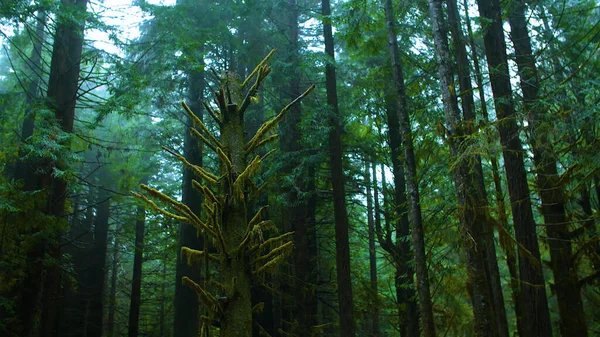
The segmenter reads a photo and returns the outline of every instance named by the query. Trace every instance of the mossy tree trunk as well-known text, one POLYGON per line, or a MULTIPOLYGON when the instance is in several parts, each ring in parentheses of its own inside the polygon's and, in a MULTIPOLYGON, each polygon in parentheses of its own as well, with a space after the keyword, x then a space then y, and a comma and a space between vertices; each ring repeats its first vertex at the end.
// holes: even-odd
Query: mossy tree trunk
POLYGON ((220 139, 214 136, 200 119, 183 103, 184 108, 196 127, 190 128, 190 132, 217 154, 220 161, 220 176, 214 175, 201 167, 191 163, 184 157, 166 148, 199 178, 203 180, 206 186, 194 180, 192 185, 203 193, 206 220, 202 220, 187 206, 146 185, 140 185, 149 195, 169 205, 175 213, 160 207, 145 195, 133 193, 151 205, 153 209, 176 220, 186 222, 203 232, 214 241, 217 254, 183 247, 181 253, 190 264, 204 258, 220 264, 221 271, 220 282, 214 282, 217 286, 216 294, 210 293, 189 277, 183 276, 183 282, 195 290, 199 299, 208 310, 208 314, 202 316, 201 336, 208 330, 203 327, 213 326, 220 327, 220 337, 248 337, 252 336, 253 313, 260 311, 265 304, 258 304, 253 309, 251 299, 252 280, 259 280, 266 274, 277 270, 277 266, 292 250, 291 233, 285 233, 276 237, 265 239, 267 232, 275 229, 273 222, 262 219, 267 207, 261 207, 250 220, 246 209, 249 201, 256 200, 262 187, 256 186, 253 180, 262 162, 272 151, 261 157, 257 155, 252 160, 248 160, 249 155, 271 141, 277 139, 276 135, 267 135, 291 107, 310 92, 314 87, 310 88, 283 109, 275 117, 263 124, 249 141, 245 141, 244 115, 257 93, 263 81, 271 70, 266 63, 272 51, 244 81, 240 81, 234 73, 226 73, 220 77, 221 87, 215 94, 214 101, 217 109, 204 102, 206 110, 220 128, 220 139))

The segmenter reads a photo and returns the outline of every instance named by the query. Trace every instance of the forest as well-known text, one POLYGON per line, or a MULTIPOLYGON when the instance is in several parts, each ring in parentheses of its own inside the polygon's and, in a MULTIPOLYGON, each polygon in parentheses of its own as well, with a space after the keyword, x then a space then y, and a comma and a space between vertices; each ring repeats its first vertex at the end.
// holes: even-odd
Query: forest
POLYGON ((0 337, 266 337, 367 336, 432 337, 588 337, 600 335, 600 3, 596 0, 94 0, 0 0, 0 337))

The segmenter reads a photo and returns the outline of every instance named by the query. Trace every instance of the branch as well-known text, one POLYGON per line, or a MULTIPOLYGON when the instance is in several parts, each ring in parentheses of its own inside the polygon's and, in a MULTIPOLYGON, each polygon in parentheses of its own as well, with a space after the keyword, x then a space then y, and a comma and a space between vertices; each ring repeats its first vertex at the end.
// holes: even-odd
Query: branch
POLYGON ((273 49, 255 68, 251 73, 244 81, 241 86, 241 89, 243 89, 248 83, 256 73, 267 61, 271 56, 275 53, 276 49, 273 49))
POLYGON ((185 102, 181 102, 181 104, 188 115, 193 120, 194 124, 200 126, 201 129, 205 132, 216 147, 220 147, 222 146, 218 140, 212 134, 205 125, 191 110, 187 105, 185 102))
POLYGON ((261 126, 252 139, 248 143, 246 146, 246 152, 250 152, 257 148, 259 144, 261 144, 262 137, 270 130, 283 118, 285 114, 291 107, 297 103, 311 92, 315 87, 315 85, 311 85, 306 91, 286 106, 279 112, 277 116, 261 125, 261 126))

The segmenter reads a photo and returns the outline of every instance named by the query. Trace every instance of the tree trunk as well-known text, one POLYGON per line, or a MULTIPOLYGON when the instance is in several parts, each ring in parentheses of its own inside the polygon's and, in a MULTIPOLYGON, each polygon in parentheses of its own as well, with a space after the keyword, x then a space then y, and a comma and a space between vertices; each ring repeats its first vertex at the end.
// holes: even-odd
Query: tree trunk
MULTIPOLYGON (((474 169, 466 171, 472 175, 471 180, 476 187, 472 190, 476 192, 475 201, 479 201, 478 210, 484 218, 480 220, 483 226, 483 234, 486 246, 484 256, 487 267, 489 284, 491 288, 491 294, 493 302, 492 314, 497 327, 499 337, 508 337, 509 331, 497 258, 494 234, 494 222, 489 213, 489 206, 482 165, 481 156, 473 152, 470 164, 474 169)), ((466 142, 475 134, 475 109, 472 91, 470 68, 465 45, 465 39, 462 29, 456 0, 449 0, 447 4, 448 12, 448 20, 453 38, 453 44, 456 60, 460 91, 461 104, 463 111, 463 132, 467 134, 466 142)), ((503 231, 499 237, 507 236, 503 231)), ((497 165, 495 173, 497 175, 497 165)))
POLYGON ((399 127, 405 159, 407 189, 410 201, 410 215, 417 281, 417 288, 423 333, 424 337, 435 337, 435 325, 433 317, 433 308, 431 299, 427 266, 427 258, 425 252, 425 246, 419 195, 413 139, 410 123, 409 113, 407 108, 403 74, 400 59, 395 28, 396 23, 391 0, 382 0, 385 9, 387 32, 396 92, 397 96, 399 127))
MULTIPOLYGON (((55 35, 48 83, 47 100, 48 107, 54 111, 54 115, 62 131, 68 133, 72 133, 73 127, 83 41, 84 22, 72 18, 85 16, 87 0, 74 1, 62 0, 60 8, 61 12, 78 11, 78 15, 69 16, 58 21, 55 35)), ((58 231, 53 236, 42 239, 28 256, 30 268, 33 272, 26 277, 25 293, 22 297, 20 312, 24 329, 23 336, 55 336, 58 332, 57 324, 59 307, 61 276, 61 270, 58 264, 61 259, 60 236, 58 231), (55 261, 49 265, 45 264, 46 256, 55 261)), ((48 193, 46 204, 41 210, 48 215, 53 216, 60 222, 64 221, 64 209, 67 191, 67 181, 52 176, 53 166, 62 171, 67 168, 67 164, 62 158, 56 163, 52 163, 50 168, 46 168, 48 173, 43 177, 44 183, 39 187, 47 189, 48 193)), ((44 226, 57 226, 57 224, 47 224, 44 226)))
POLYGON ((22 158, 26 155, 23 144, 33 135, 35 124, 36 108, 35 106, 40 95, 40 83, 42 79, 42 48, 45 42, 45 29, 47 18, 47 11, 40 9, 36 16, 37 20, 33 48, 31 56, 27 62, 32 72, 32 79, 27 88, 26 109, 24 118, 21 130, 18 160, 15 169, 14 176, 16 180, 23 180, 23 187, 25 191, 33 191, 38 187, 36 182, 35 169, 32 164, 27 162, 22 158))
MULTIPOLYGON (((501 227, 499 230, 500 245, 506 256, 506 261, 510 277, 510 283, 512 299, 516 317, 522 317, 521 301, 520 300, 519 277, 517 269, 515 246, 512 240, 509 236, 509 226, 504 199, 504 195, 496 157, 494 153, 489 158, 491 165, 496 203, 496 210, 501 227)), ((490 125, 485 96, 482 75, 468 12, 466 9, 465 14, 471 50, 471 54, 473 61, 476 81, 478 89, 482 116, 486 125, 490 125)), ((456 0, 450 0, 449 4, 456 19, 455 25, 459 24, 459 19, 458 11, 455 4, 451 5, 456 0)), ((522 335, 522 320, 517 318, 516 323, 519 335, 522 335)), ((468 81, 464 81, 468 85, 461 89, 462 92, 471 92, 468 88, 470 84, 470 75, 468 81)), ((466 0, 463 7, 468 8, 466 0)), ((459 31, 460 25, 455 30, 459 31)))
POLYGON ((518 250, 521 293, 520 294, 523 306, 522 317, 525 335, 522 337, 548 336, 552 334, 547 300, 535 224, 531 207, 530 195, 524 163, 524 154, 515 115, 507 61, 506 48, 503 32, 500 5, 497 0, 477 0, 480 13, 489 23, 484 32, 484 41, 497 118, 503 152, 517 242, 523 247, 518 250))
POLYGON ((336 258, 338 292, 340 313, 340 335, 350 337, 355 337, 355 323, 353 317, 353 301, 350 266, 349 241, 348 235, 349 225, 345 196, 345 182, 343 166, 343 153, 341 141, 342 125, 338 104, 333 36, 332 32, 330 0, 322 0, 322 8, 325 50, 329 59, 326 65, 326 81, 327 103, 330 109, 329 125, 331 129, 329 133, 330 160, 335 220, 336 258))
POLYGON ((108 313, 107 322, 106 337, 114 337, 115 329, 116 297, 117 290, 118 266, 119 261, 118 256, 119 248, 119 244, 117 236, 118 230, 116 230, 114 236, 114 240, 112 256, 112 262, 110 284, 110 290, 108 298, 108 313))
POLYGON ((105 269, 109 222, 110 210, 110 193, 106 190, 111 178, 105 168, 101 168, 99 180, 98 197, 99 204, 97 206, 94 228, 93 245, 89 255, 88 266, 88 274, 87 279, 88 284, 84 286, 89 289, 89 308, 87 330, 87 337, 100 337, 103 335, 104 293, 105 269))
MULTIPOLYGON (((186 223, 180 223, 179 228, 176 273, 174 323, 174 337, 183 337, 196 336, 200 327, 199 314, 199 304, 193 290, 183 284, 181 280, 185 276, 198 282, 203 278, 201 271, 202 267, 200 263, 189 265, 186 260, 181 257, 181 247, 186 247, 198 250, 204 249, 203 236, 197 235, 197 229, 186 223)), ((204 72, 192 70, 187 74, 187 99, 190 109, 202 120, 204 108, 201 103, 205 85, 204 72)), ((182 194, 182 202, 186 205, 196 214, 201 214, 202 206, 202 194, 191 185, 195 174, 189 169, 185 167, 183 171, 182 194)), ((203 151, 199 141, 190 133, 189 128, 194 126, 191 118, 187 115, 186 120, 184 139, 184 155, 190 163, 201 167, 203 151)), ((204 59, 197 59, 198 55, 190 51, 193 55, 195 63, 202 64, 204 59)))
POLYGON ((370 287, 372 301, 369 306, 371 314, 371 323, 368 331, 370 336, 378 337, 380 333, 379 322, 379 303, 377 265, 377 258, 375 240, 375 225, 374 221, 372 189, 371 184, 370 165, 369 161, 365 161, 365 183, 366 187, 367 209, 369 252, 370 287))
MULTIPOLYGON (((476 178, 473 173, 476 169, 477 159, 464 153, 462 149, 468 149, 468 145, 460 143, 468 141, 465 136, 471 133, 469 125, 461 121, 457 98, 453 89, 454 85, 453 72, 441 4, 440 0, 428 0, 429 9, 432 22, 434 41, 440 76, 440 83, 444 108, 451 156, 454 168, 454 179, 457 192, 461 223, 463 230, 463 237, 467 258, 467 271, 473 307, 475 336, 495 336, 498 332, 492 315, 494 310, 494 303, 492 298, 489 275, 486 270, 486 255, 487 246, 483 222, 486 203, 478 188, 473 188, 476 184, 476 178)), ((504 337, 508 336, 508 331, 505 331, 504 337)))
MULTIPOLYGON (((128 337, 137 337, 139 330, 139 316, 141 301, 142 266, 143 262, 144 242, 146 216, 145 207, 140 204, 137 208, 137 214, 135 232, 135 250, 133 268, 129 314, 128 333, 128 337)), ((143 184, 147 183, 147 177, 142 180, 143 184)))
POLYGON ((558 174, 556 160, 552 147, 552 140, 549 136, 552 132, 552 121, 548 120, 541 109, 538 101, 538 76, 525 16, 525 6, 522 0, 515 0, 509 18, 511 29, 511 35, 515 51, 524 103, 525 113, 531 126, 531 142, 537 174, 538 192, 542 202, 542 213, 544 217, 551 259, 551 266, 553 271, 560 316, 560 329, 562 336, 587 336, 587 327, 580 290, 578 284, 579 280, 572 251, 571 236, 569 231, 565 207, 565 192, 558 174))
POLYGON ((388 237, 379 239, 380 244, 385 251, 392 255, 395 262, 395 284, 397 296, 397 303, 399 318, 400 336, 405 337, 419 336, 419 317, 414 288, 414 270, 411 265, 414 257, 411 251, 410 238, 410 225, 408 217, 408 205, 406 197, 406 186, 404 166, 401 159, 402 154, 397 103, 397 99, 393 90, 386 90, 385 99, 388 130, 394 186, 393 205, 394 214, 391 218, 396 220, 392 223, 386 219, 385 233, 388 237), (396 234, 396 242, 392 241, 391 234, 394 230, 396 234))

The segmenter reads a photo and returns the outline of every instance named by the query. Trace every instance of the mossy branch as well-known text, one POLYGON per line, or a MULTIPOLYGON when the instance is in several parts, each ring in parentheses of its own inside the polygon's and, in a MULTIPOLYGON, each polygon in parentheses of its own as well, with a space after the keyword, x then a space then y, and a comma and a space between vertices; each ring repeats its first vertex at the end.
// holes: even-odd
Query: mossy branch
POLYGON ((201 167, 197 165, 192 164, 183 156, 171 150, 164 146, 162 148, 166 151, 174 156, 182 162, 186 167, 190 169, 199 177, 211 184, 216 185, 218 181, 218 177, 215 175, 207 171, 201 167))
POLYGON ((217 154, 219 158, 224 166, 226 170, 226 176, 230 178, 233 171, 233 165, 231 161, 227 155, 219 148, 218 150, 217 148, 217 154))
POLYGON ((259 144, 265 144, 261 142, 266 133, 279 123, 280 120, 282 119, 292 106, 296 104, 311 92, 315 87, 315 85, 311 85, 306 91, 283 108, 275 117, 261 125, 259 129, 253 137, 246 146, 246 152, 248 153, 256 149, 259 144))
POLYGON ((180 221, 189 222, 189 219, 187 217, 178 215, 170 212, 160 207, 155 203, 144 195, 139 193, 133 192, 131 192, 133 196, 134 196, 141 199, 145 202, 150 205, 152 209, 166 216, 167 217, 172 218, 175 220, 180 221))
POLYGON ((188 266, 191 266, 197 262, 203 260, 205 256, 212 261, 216 262, 220 262, 220 259, 218 255, 209 253, 207 254, 203 251, 193 249, 183 246, 180 251, 180 255, 182 258, 186 257, 188 266))
POLYGON ((253 178, 256 173, 260 168, 261 164, 261 161, 260 156, 256 156, 246 167, 244 171, 238 176, 234 183, 234 187, 237 188, 242 188, 244 184, 244 182, 249 180, 253 178))
POLYGON ((261 84, 271 71, 271 69, 268 65, 264 65, 259 68, 258 75, 255 82, 247 93, 241 105, 238 110, 240 114, 243 114, 251 103, 251 99, 255 96, 259 89, 261 84))
MULTIPOLYGON (((209 227, 194 214, 188 206, 171 198, 159 191, 144 184, 141 184, 140 187, 148 192, 152 196, 161 200, 171 205, 177 212, 185 216, 185 221, 191 224, 200 230, 204 230, 211 235, 216 236, 216 232, 209 227)), ((171 217, 174 214, 169 213, 171 217)), ((147 200, 152 204, 151 200, 147 200)))
POLYGON ((253 77, 270 58, 274 53, 275 53, 276 49, 273 49, 255 68, 250 74, 244 81, 241 86, 242 89, 246 87, 246 86, 253 77))
POLYGON ((207 310, 215 311, 215 309, 220 310, 221 309, 220 305, 216 299, 210 293, 206 292, 203 288, 188 277, 183 275, 182 282, 183 284, 188 286, 194 290, 197 293, 198 297, 207 310))
POLYGON ((262 220, 262 218, 269 206, 267 204, 259 209, 253 217, 248 224, 248 230, 251 230, 253 227, 255 225, 262 220))
POLYGON ((215 122, 220 126, 222 126, 222 120, 220 114, 214 110, 203 100, 202 99, 202 103, 205 108, 209 113, 215 122))
POLYGON ((274 258, 266 263, 255 271, 253 272, 256 274, 264 273, 273 271, 283 260, 284 259, 284 255, 279 255, 274 258))
POLYGON ((220 203, 216 197, 213 193, 209 188, 205 186, 200 184, 198 181, 194 180, 192 182, 193 187, 194 187, 200 191, 204 196, 206 198, 212 203, 217 203, 218 206, 220 206, 220 203))
POLYGON ((196 129, 194 128, 190 128, 190 130, 191 134, 200 139, 202 142, 204 144, 214 151, 215 153, 217 148, 215 145, 214 145, 196 129))
POLYGON ((279 137, 279 135, 278 134, 274 134, 265 138, 258 143, 254 147, 254 148, 250 150, 251 151, 246 150, 246 155, 250 154, 253 150, 260 148, 265 145, 269 143, 278 139, 279 137))
POLYGON ((291 241, 287 241, 287 242, 273 249, 266 254, 258 256, 253 262, 256 263, 262 262, 262 261, 271 259, 273 257, 279 255, 285 255, 286 251, 290 250, 293 246, 293 242, 291 241))
POLYGON ((258 246, 253 249, 256 250, 260 251, 266 247, 270 247, 273 245, 281 246, 280 242, 285 241, 283 240, 288 240, 288 237, 293 235, 296 233, 294 232, 288 232, 273 238, 270 238, 266 240, 258 246))
POLYGON ((208 129, 205 125, 191 110, 187 105, 185 102, 181 102, 181 104, 194 123, 194 125, 198 125, 202 130, 202 131, 206 133, 212 142, 214 143, 215 147, 219 148, 223 146, 220 143, 217 139, 208 129))
POLYGON ((254 225, 251 230, 247 231, 243 239, 237 248, 238 251, 243 249, 250 243, 252 238, 259 235, 259 241, 262 241, 263 236, 262 235, 263 231, 274 228, 274 223, 269 220, 265 221, 261 221, 254 225))

